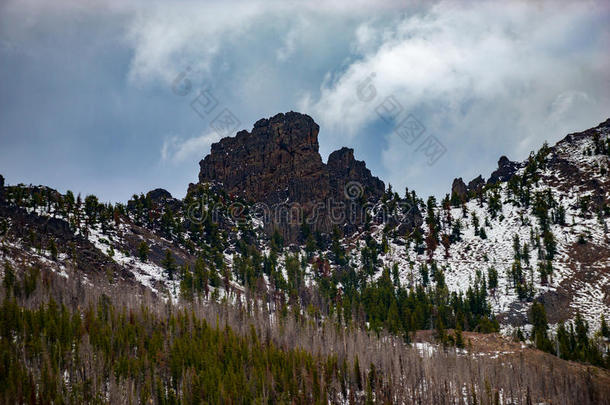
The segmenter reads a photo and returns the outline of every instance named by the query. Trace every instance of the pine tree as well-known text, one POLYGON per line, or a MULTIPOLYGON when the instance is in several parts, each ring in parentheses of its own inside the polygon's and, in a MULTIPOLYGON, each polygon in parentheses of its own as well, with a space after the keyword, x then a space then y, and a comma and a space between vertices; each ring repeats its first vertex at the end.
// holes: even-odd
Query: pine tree
POLYGON ((11 265, 7 262, 5 262, 4 265, 4 273, 3 284, 6 292, 9 296, 11 294, 15 285, 16 281, 16 277, 13 269, 11 265))
POLYGON ((172 254, 169 250, 166 250, 164 259, 161 262, 162 266, 164 267, 164 271, 165 275, 170 281, 174 279, 174 274, 176 269, 175 265, 175 261, 172 254))
POLYGON ((392 267, 392 281, 394 286, 396 287, 400 287, 400 283, 399 270, 398 263, 394 263, 392 267))
POLYGON ((307 235, 305 250, 309 258, 311 258, 312 257, 314 252, 316 251, 317 247, 316 241, 312 233, 309 233, 308 237, 307 235))
POLYGON ((362 379, 359 362, 358 356, 356 354, 354 362, 354 374, 356 386, 357 387, 359 391, 361 391, 363 387, 362 383, 362 379))
POLYGON ((182 273, 180 285, 180 293, 181 297, 189 301, 192 301, 194 297, 194 293, 195 289, 194 284, 194 278, 192 272, 191 273, 188 263, 182 269, 182 273))
POLYGON ((553 260, 554 256, 556 252, 556 242, 552 232, 549 230, 544 233, 543 237, 543 241, 546 252, 546 258, 549 260, 553 260))
POLYGON ((600 332, 602 336, 608 339, 610 339, 610 329, 608 326, 607 322, 606 322, 604 314, 602 314, 601 317, 601 321, 600 332))
POLYGON ((48 248, 50 253, 53 260, 57 260, 58 256, 58 252, 56 244, 54 239, 52 237, 49 241, 49 243, 48 248))
POLYGON ((149 250, 148 244, 144 241, 143 241, 139 244, 138 249, 138 255, 141 261, 146 262, 148 259, 149 250))
POLYGON ((443 234, 441 237, 441 242, 444 248, 444 251, 445 259, 448 259, 450 256, 449 251, 451 243, 451 239, 450 235, 446 234, 443 234))
POLYGON ((392 298, 391 303, 389 308, 386 322, 386 326, 388 331, 393 334, 397 334, 400 329, 400 319, 396 300, 392 298))
POLYGON ((428 234, 425 239, 426 243, 426 249, 428 256, 428 262, 430 263, 432 262, 434 253, 438 245, 438 242, 436 234, 434 222, 429 222, 429 230, 428 234))
POLYGON ((513 243, 514 257, 516 259, 521 259, 521 247, 519 237, 516 233, 513 239, 513 243))
POLYGON ((448 337, 444 325, 440 316, 436 316, 436 338, 441 344, 446 345, 448 341, 448 337))
POLYGON ((455 333, 455 343, 456 347, 460 348, 464 348, 464 343, 462 333, 462 329, 460 325, 459 324, 456 326, 455 333))
POLYGON ((488 269, 488 288, 492 290, 496 289, 498 285, 498 274, 496 269, 493 266, 488 269))
POLYGON ((461 241, 461 237, 462 231, 461 233, 462 226, 461 222, 459 219, 454 222, 454 224, 452 228, 451 238, 451 242, 454 242, 461 241))
POLYGON ((530 309, 529 316, 530 323, 533 325, 532 336, 536 346, 540 350, 549 352, 553 352, 552 345, 547 335, 548 327, 546 312, 543 304, 539 302, 535 302, 530 309))
POLYGON ((97 197, 93 195, 88 195, 85 199, 85 212, 87 215, 87 222, 90 224, 94 224, 96 221, 99 204, 97 197))

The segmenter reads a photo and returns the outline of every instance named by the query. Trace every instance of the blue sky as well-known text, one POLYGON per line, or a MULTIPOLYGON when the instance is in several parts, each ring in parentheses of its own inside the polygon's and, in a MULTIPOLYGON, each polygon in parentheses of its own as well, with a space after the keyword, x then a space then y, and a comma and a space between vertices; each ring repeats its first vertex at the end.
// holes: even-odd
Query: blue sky
POLYGON ((209 125, 226 108, 239 122, 238 129, 250 129, 256 120, 293 109, 311 115, 321 127, 319 139, 323 159, 340 146, 354 147, 356 158, 365 160, 372 172, 401 192, 406 186, 423 195, 448 193, 453 177, 470 178, 493 171, 501 154, 520 161, 545 141, 555 142, 567 133, 592 127, 610 116, 610 8, 606 2, 461 2, 335 1, 132 2, 94 1, 61 1, 8 0, 0 5, 0 171, 10 183, 45 184, 58 189, 97 194, 103 201, 126 201, 131 195, 162 186, 180 198, 189 183, 197 180, 198 162, 221 135, 209 125), (217 101, 214 109, 202 118, 190 105, 203 88, 217 101), (426 130, 418 137, 404 138, 396 133, 410 115, 426 130), (402 113, 389 120, 390 107, 402 113))

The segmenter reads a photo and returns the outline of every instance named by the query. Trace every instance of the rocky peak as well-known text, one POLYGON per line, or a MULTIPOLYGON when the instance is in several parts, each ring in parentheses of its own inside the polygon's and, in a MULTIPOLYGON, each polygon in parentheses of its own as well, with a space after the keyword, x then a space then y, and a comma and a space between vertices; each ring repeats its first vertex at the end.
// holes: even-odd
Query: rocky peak
POLYGON ((169 200, 173 199, 172 195, 166 190, 161 188, 157 188, 148 192, 146 195, 146 197, 151 199, 154 202, 159 202, 165 200, 169 200))
POLYGON ((468 190, 466 185, 461 177, 454 179, 452 185, 452 195, 458 196, 461 200, 465 200, 467 197, 468 190))
POLYGON ((354 151, 352 148, 342 147, 342 148, 331 153, 329 156, 327 164, 330 168, 348 168, 353 166, 355 162, 362 163, 355 160, 354 155, 354 151))
POLYGON ((170 192, 166 190, 161 188, 157 188, 150 191, 145 196, 155 205, 161 206, 164 205, 169 208, 173 211, 175 211, 181 206, 181 201, 173 197, 170 192))
POLYGON ((501 156, 498 162, 498 169, 493 172, 486 184, 494 184, 500 182, 508 181, 519 169, 522 166, 517 162, 510 161, 506 156, 501 156))
POLYGON ((470 194, 475 193, 482 189, 485 184, 485 182, 481 175, 472 180, 466 185, 462 178, 455 178, 452 185, 451 197, 455 196, 459 197, 462 201, 466 201, 470 194))
POLYGON ((245 130, 238 132, 235 137, 227 137, 212 145, 210 154, 201 161, 199 179, 201 183, 214 181, 222 184, 222 188, 230 194, 238 195, 249 201, 273 204, 288 202, 302 202, 305 197, 325 198, 324 190, 328 190, 328 179, 324 170, 324 165, 318 152, 318 138, 319 126, 307 115, 290 112, 285 114, 278 114, 268 119, 262 119, 256 122, 251 132, 245 130), (311 191, 316 184, 321 191, 314 196, 311 191))
MULTIPOLYGON (((200 163, 199 183, 217 183, 229 194, 240 196, 248 201, 264 203, 274 213, 280 205, 298 204, 305 219, 315 208, 316 216, 311 228, 324 232, 330 231, 335 224, 329 218, 328 203, 345 201, 344 188, 349 181, 355 181, 362 185, 364 196, 375 200, 384 193, 384 183, 371 175, 364 162, 355 159, 353 149, 343 148, 329 155, 328 164, 324 164, 319 153, 318 135, 319 127, 310 116, 293 111, 257 121, 250 132, 245 130, 238 132, 235 137, 227 137, 212 145, 211 152, 200 163)), ((279 228, 289 240, 295 240, 300 228, 301 221, 277 218, 273 214, 267 229, 279 228)))
POLYGON ((344 198, 346 185, 350 182, 357 182, 361 184, 362 188, 362 193, 365 198, 376 199, 380 198, 383 194, 385 190, 385 185, 381 180, 371 174, 364 161, 359 161, 354 158, 354 150, 350 148, 344 147, 336 151, 332 152, 329 156, 327 164, 331 190, 331 194, 335 199, 340 200, 344 198))
POLYGON ((469 191, 476 192, 482 189, 485 184, 485 182, 481 175, 479 175, 479 176, 469 182, 467 187, 469 191))

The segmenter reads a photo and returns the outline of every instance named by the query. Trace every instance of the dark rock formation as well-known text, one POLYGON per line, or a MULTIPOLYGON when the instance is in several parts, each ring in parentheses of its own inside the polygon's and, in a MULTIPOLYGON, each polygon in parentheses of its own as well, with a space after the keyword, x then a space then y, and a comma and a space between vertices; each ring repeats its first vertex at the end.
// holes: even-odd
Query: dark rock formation
POLYGON ((498 162, 498 169, 492 173, 486 184, 494 184, 500 182, 508 181, 518 170, 522 166, 517 162, 513 162, 509 160, 506 156, 502 156, 498 162))
POLYGON ((153 204, 157 206, 165 206, 174 211, 178 210, 182 204, 180 200, 173 198, 171 194, 166 190, 161 188, 157 188, 148 192, 145 196, 150 199, 153 204))
POLYGON ((468 192, 467 187, 462 178, 461 177, 459 178, 455 178, 452 184, 452 196, 455 196, 454 195, 458 197, 462 200, 466 200, 468 192))
POLYGON ((299 202, 325 200, 329 187, 328 174, 318 152, 318 135, 319 127, 309 116, 291 112, 286 114, 279 114, 269 119, 262 119, 255 123, 251 133, 245 130, 238 132, 236 136, 224 138, 219 142, 212 145, 210 154, 200 162, 199 181, 202 183, 216 181, 230 194, 237 194, 249 201, 256 202, 264 202, 270 205, 288 202, 299 202))
POLYGON ((481 175, 479 175, 479 176, 469 182, 467 187, 469 192, 477 192, 482 189, 485 184, 485 182, 481 175))
POLYGON ((354 149, 344 147, 329 154, 327 166, 329 177, 331 193, 332 197, 339 201, 343 200, 348 192, 348 198, 353 198, 355 192, 362 193, 364 197, 368 199, 370 197, 376 200, 383 195, 385 189, 384 182, 373 176, 364 161, 355 160, 354 155, 354 149), (359 190, 349 190, 349 182, 356 182, 363 187, 359 190))
POLYGON ((164 189, 158 188, 150 191, 146 194, 147 198, 149 198, 154 202, 161 202, 165 200, 169 200, 173 199, 172 194, 167 191, 164 189))
POLYGON ((1 174, 0 176, 0 202, 3 201, 4 197, 4 178, 1 174))
POLYGON ((479 191, 485 186, 485 182, 481 175, 472 180, 466 185, 461 177, 459 178, 455 178, 452 184, 452 188, 451 195, 453 199, 456 195, 461 201, 467 201, 471 196, 475 194, 479 191))
POLYGON ((251 132, 243 130, 237 133, 235 137, 227 137, 212 145, 211 152, 200 163, 199 183, 217 183, 228 195, 239 196, 247 201, 265 204, 266 216, 265 225, 267 230, 272 231, 277 227, 290 242, 296 240, 303 221, 309 223, 314 231, 329 232, 335 225, 342 226, 347 222, 346 207, 352 199, 362 203, 368 200, 376 201, 384 192, 384 183, 370 173, 364 162, 354 159, 353 149, 343 148, 329 155, 328 164, 324 164, 319 153, 318 135, 319 127, 308 115, 292 112, 278 114, 268 119, 262 119, 255 123, 251 132))

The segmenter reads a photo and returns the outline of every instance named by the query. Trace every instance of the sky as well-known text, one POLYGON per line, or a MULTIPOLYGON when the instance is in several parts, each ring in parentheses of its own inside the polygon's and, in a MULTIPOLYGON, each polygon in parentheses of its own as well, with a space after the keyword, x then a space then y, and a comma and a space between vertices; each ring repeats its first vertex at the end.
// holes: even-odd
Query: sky
POLYGON ((104 202, 125 202, 134 194, 161 187, 182 198, 190 182, 197 182, 198 162, 209 152, 211 144, 242 129, 250 130, 256 120, 292 110, 308 114, 320 125, 319 144, 323 159, 344 145, 353 148, 357 159, 365 160, 372 173, 401 193, 407 187, 422 196, 448 194, 455 176, 468 181, 480 174, 488 178, 502 155, 521 161, 547 141, 552 144, 569 133, 590 128, 610 117, 610 4, 606 1, 417 2, 344 0, 332 1, 137 1, 9 0, 0 3, 0 172, 9 184, 43 184, 57 189, 97 195, 104 202))

